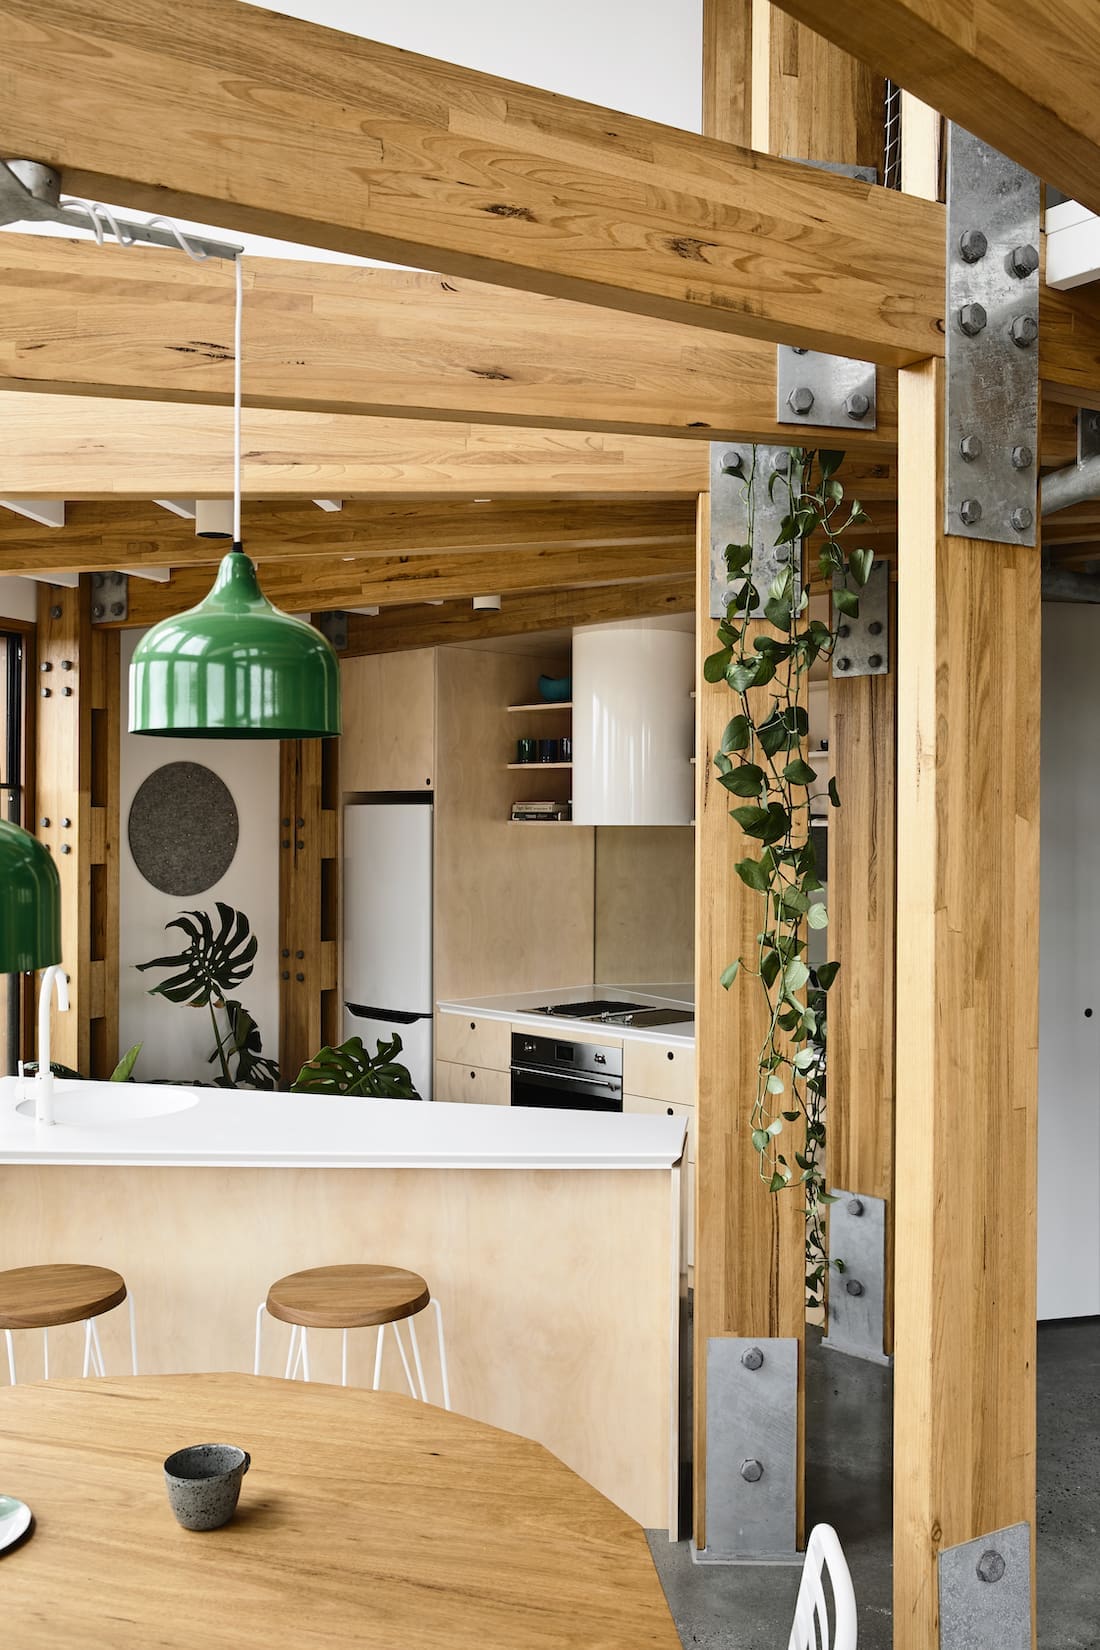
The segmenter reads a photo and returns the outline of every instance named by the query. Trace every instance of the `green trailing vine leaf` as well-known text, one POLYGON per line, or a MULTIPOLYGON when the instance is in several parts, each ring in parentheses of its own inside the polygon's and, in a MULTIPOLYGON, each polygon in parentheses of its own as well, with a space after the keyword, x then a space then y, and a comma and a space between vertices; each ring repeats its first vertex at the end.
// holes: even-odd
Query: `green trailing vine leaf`
POLYGON ((362 1096, 384 1098, 420 1099, 408 1070, 396 1060, 404 1045, 396 1032, 390 1041, 379 1040, 375 1054, 368 1053, 361 1038, 353 1037, 337 1047, 325 1047, 303 1066, 296 1081, 291 1085, 291 1092, 324 1095, 362 1096))
MULTIPOLYGON (((720 976, 726 990, 738 979, 752 979, 767 1001, 767 1033, 757 1055, 757 1082, 746 1123, 762 1181, 775 1194, 792 1185, 802 1187, 805 1200, 807 1291, 811 1303, 820 1303, 827 1263, 823 1235, 823 1212, 831 1199, 824 1182, 827 998, 840 965, 833 961, 812 968, 806 957, 806 929, 824 930, 829 923, 810 825, 810 788, 819 776, 802 754, 809 727, 804 688, 812 664, 833 654, 839 620, 859 617, 859 594, 870 577, 874 556, 868 548, 844 548, 842 534, 868 520, 857 500, 845 504, 841 452, 791 450, 788 467, 772 471, 766 483, 770 499, 787 489, 776 545, 792 545, 796 556, 809 540, 818 545, 821 577, 833 587, 833 626, 809 616, 806 592, 799 593, 789 564, 763 593, 750 580, 758 478, 754 448, 749 466, 741 456, 726 472, 740 477, 748 510, 748 544, 726 547, 730 579, 744 579, 717 630, 718 649, 704 661, 704 679, 725 683, 740 702, 724 733, 714 761, 720 785, 741 804, 729 810, 744 836, 761 844, 761 854, 737 859, 732 869, 744 885, 761 896, 762 918, 755 953, 732 961, 720 976), (748 618, 763 595, 763 621, 748 618), (788 1129, 796 1144, 784 1147, 788 1129)), ((827 797, 834 808, 841 806, 836 784, 830 778, 827 797)))

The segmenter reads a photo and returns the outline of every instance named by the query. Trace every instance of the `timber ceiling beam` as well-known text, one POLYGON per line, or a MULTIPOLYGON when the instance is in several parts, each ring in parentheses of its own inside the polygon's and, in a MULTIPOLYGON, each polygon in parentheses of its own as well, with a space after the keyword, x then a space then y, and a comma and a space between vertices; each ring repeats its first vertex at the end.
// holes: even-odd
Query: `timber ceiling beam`
MULTIPOLYGON (((694 555, 693 545, 634 546, 627 548, 530 550, 516 556, 469 553, 369 559, 359 562, 354 557, 264 562, 262 545, 252 545, 246 532, 246 545, 260 562, 263 590, 274 604, 292 613, 437 601, 469 600, 483 594, 583 589, 598 586, 684 579, 690 572, 694 555)), ((175 573, 168 583, 135 580, 130 583, 126 626, 147 626, 198 603, 208 592, 212 581, 211 569, 199 566, 175 573)))
POLYGON ((1095 88, 1100 59, 1100 11, 1092 0, 776 0, 781 9, 897 82, 932 106, 1096 212, 1100 212, 1100 109, 1095 88))
MULTIPOLYGON (((278 560, 442 554, 516 555, 532 550, 561 548, 590 549, 670 545, 689 551, 694 538, 695 506, 689 501, 657 501, 640 503, 522 502, 420 504, 349 501, 339 513, 321 514, 311 502, 287 503, 249 500, 245 522, 250 550, 268 566, 278 560)), ((175 517, 149 503, 71 501, 67 507, 65 528, 60 533, 0 514, 0 574, 38 576, 54 573, 110 571, 120 566, 136 572, 209 563, 221 559, 225 543, 195 536, 193 522, 175 517)))
MULTIPOLYGON (((462 498, 694 498, 707 483, 709 455, 705 444, 618 434, 289 412, 249 407, 243 418, 243 485, 245 494, 274 498, 396 498, 404 500, 462 498)), ((135 499, 225 496, 231 487, 231 414, 229 408, 11 393, 0 397, 0 497, 135 499)))
POLYGON ((445 603, 442 607, 384 608, 376 617, 349 613, 347 655, 379 653, 534 634, 590 624, 692 612, 695 605, 695 583, 691 576, 662 583, 608 586, 586 590, 572 590, 503 596, 501 611, 472 611, 468 602, 445 603))
MULTIPOLYGON (((587 429, 670 437, 783 441, 793 434, 776 420, 776 352, 772 345, 718 334, 701 336, 698 328, 434 274, 249 257, 244 260, 244 400, 251 407, 587 429)), ((0 234, 0 389, 227 405, 232 395, 232 269, 220 261, 195 264, 179 255, 32 235, 0 234)), ((896 377, 884 371, 878 391, 878 429, 845 432, 851 451, 885 454, 896 446, 896 377)), ((797 433, 812 443, 826 434, 808 426, 797 433)))
POLYGON ((184 8, 135 5, 132 0, 0 0, 0 151, 54 165, 67 192, 397 262, 762 340, 803 345, 896 365, 943 353, 943 213, 931 203, 226 0, 194 0, 184 8))

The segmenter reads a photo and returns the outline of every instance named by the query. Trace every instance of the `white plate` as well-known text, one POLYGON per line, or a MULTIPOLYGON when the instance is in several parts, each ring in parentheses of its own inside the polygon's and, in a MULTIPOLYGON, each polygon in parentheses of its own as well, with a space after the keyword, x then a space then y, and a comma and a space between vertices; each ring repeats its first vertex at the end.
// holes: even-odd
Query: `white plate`
POLYGON ((14 1498, 0 1494, 0 1552, 14 1545, 26 1532, 30 1525, 32 1516, 30 1508, 24 1503, 14 1498))

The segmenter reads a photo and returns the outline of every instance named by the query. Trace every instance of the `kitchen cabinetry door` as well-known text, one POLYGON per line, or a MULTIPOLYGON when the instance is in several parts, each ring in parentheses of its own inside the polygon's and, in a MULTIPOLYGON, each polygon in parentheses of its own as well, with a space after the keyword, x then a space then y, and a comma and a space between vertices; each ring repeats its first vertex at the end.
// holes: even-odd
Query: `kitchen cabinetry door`
POLYGON ((438 1013, 436 1030, 437 1056, 442 1061, 506 1072, 511 1068, 511 1027, 509 1022, 451 1013, 438 1013))
POLYGON ((423 792, 435 785, 435 651, 427 649, 389 654, 360 656, 341 662, 343 729, 341 753, 341 789, 347 792, 423 792))
POLYGON ((440 1060, 436 1062, 436 1101, 494 1105, 510 1105, 510 1073, 466 1066, 451 1062, 440 1060))
POLYGON ((1100 1314, 1100 881, 1094 871, 1097 818, 1100 806, 1100 607, 1044 604, 1042 638, 1040 985, 1038 1193, 1038 1315, 1041 1320, 1100 1314))
POLYGON ((670 1101, 677 1104, 695 1106, 695 1051, 692 1045, 643 1041, 626 1038, 623 1045, 623 1062, 624 1088, 628 1093, 648 1096, 654 1099, 670 1101))

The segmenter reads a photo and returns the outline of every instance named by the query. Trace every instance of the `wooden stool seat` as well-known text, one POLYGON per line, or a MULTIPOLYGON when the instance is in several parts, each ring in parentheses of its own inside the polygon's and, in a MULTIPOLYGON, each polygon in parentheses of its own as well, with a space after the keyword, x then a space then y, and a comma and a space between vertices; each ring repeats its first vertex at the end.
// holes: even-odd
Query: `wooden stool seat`
POLYGON ((127 1288, 123 1277, 113 1270, 91 1265, 69 1264, 48 1264, 0 1271, 0 1330, 45 1329, 96 1317, 120 1305, 127 1298, 127 1288))
POLYGON ((431 1301, 429 1286, 420 1275, 400 1268, 366 1264, 348 1264, 309 1269, 282 1277, 269 1288, 265 1309, 273 1317, 304 1328, 343 1329, 381 1325, 408 1318, 422 1311, 431 1301))

